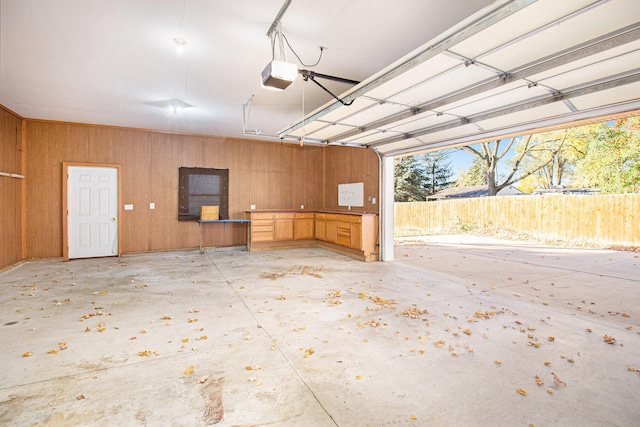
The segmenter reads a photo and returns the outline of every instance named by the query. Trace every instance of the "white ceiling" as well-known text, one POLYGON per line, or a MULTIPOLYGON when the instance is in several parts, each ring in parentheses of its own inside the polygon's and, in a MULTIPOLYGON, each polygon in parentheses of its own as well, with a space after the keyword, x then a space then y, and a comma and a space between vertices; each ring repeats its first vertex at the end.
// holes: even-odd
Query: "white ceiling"
MULTIPOLYGON (((108 125, 222 136, 243 136, 243 105, 254 94, 248 128, 262 130, 263 135, 271 136, 303 116, 302 96, 304 84, 304 112, 309 113, 332 98, 315 85, 300 78, 283 92, 272 92, 260 87, 260 73, 271 59, 271 45, 266 33, 285 0, 0 0, 0 104, 26 118, 108 125), (180 114, 169 113, 163 106, 171 99, 179 99, 192 106, 180 114), (182 55, 175 52, 174 37, 182 37, 188 42, 182 55)), ((489 4, 490 0, 458 0, 452 8, 452 0, 294 0, 281 21, 285 35, 305 63, 316 62, 320 45, 328 47, 318 66, 310 69, 316 72, 363 81, 489 4)), ((349 89, 349 85, 322 81, 338 95, 349 89)), ((287 50, 289 62, 296 58, 287 50)))
POLYGON ((333 100, 281 130, 278 135, 332 144, 350 144, 376 149, 384 155, 403 155, 425 150, 528 132, 582 121, 640 113, 640 5, 637 0, 507 0, 497 1, 431 40, 413 52, 341 95, 343 102, 355 101, 348 107, 333 100))

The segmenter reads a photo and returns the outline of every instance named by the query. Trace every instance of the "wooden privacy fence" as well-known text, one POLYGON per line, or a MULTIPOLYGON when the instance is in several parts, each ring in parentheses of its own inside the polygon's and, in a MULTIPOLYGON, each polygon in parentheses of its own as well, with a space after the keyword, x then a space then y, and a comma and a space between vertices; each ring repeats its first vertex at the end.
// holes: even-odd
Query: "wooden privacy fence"
POLYGON ((633 246, 640 246, 640 194, 622 194, 618 195, 557 195, 485 197, 439 201, 395 203, 395 218, 394 222, 396 229, 422 229, 430 233, 477 228, 498 227, 526 233, 536 238, 570 241, 580 241, 598 244, 633 246))

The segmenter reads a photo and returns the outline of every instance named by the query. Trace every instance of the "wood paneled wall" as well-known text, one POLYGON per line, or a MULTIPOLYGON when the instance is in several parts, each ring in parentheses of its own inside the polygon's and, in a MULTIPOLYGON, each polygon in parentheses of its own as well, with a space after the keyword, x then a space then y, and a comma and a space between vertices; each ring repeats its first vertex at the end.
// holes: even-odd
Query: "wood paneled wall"
MULTIPOLYGON (((228 138, 186 135, 98 126, 26 120, 28 181, 26 208, 27 237, 26 242, 27 256, 38 258, 62 256, 62 208, 61 204, 62 162, 108 163, 122 165, 122 204, 134 204, 133 211, 124 211, 119 223, 123 230, 122 253, 167 250, 197 247, 199 242, 198 223, 177 221, 178 203, 178 167, 197 167, 228 168, 230 177, 229 200, 229 216, 235 219, 244 218, 244 211, 255 205, 259 209, 273 208, 292 209, 337 209, 337 183, 365 181, 365 194, 378 196, 378 166, 376 154, 370 150, 341 147, 319 147, 228 138), (154 211, 149 208, 150 202, 155 204, 154 211)), ((244 226, 237 224, 206 224, 204 236, 207 247, 245 244, 244 226)), ((368 211, 378 211, 376 205, 367 207, 368 211)))
POLYGON ((344 210, 348 208, 338 206, 338 184, 364 182, 364 208, 351 208, 354 210, 375 213, 379 213, 379 159, 377 154, 372 150, 355 149, 350 147, 330 146, 326 148, 324 188, 324 209, 337 210, 344 210), (374 204, 372 198, 376 199, 374 204))
MULTIPOLYGON (((12 177, 0 176, 0 270, 13 264, 23 259, 23 205, 22 200, 25 183, 23 179, 12 177)), ((24 175, 24 151, 22 135, 22 119, 10 112, 0 108, 0 172, 24 175)))

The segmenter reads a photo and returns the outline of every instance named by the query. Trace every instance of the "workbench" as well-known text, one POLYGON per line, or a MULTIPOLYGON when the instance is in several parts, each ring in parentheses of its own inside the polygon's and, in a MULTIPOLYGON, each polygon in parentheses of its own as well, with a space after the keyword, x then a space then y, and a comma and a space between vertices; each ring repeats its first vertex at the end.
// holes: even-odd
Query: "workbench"
POLYGON ((224 220, 198 220, 199 226, 199 246, 200 254, 204 254, 203 237, 203 224, 212 223, 223 223, 226 230, 226 223, 238 223, 247 224, 247 242, 249 242, 250 230, 250 226, 251 220, 247 219, 228 219, 224 220))

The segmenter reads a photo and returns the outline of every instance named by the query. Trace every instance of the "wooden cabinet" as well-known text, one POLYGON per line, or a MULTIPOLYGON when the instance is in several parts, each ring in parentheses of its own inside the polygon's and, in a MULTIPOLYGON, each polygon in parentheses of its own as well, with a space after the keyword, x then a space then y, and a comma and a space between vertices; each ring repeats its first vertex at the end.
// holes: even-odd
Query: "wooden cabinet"
POLYGON ((250 215, 251 223, 251 242, 257 242, 274 241, 274 214, 260 213, 255 213, 250 215))
POLYGON ((315 239, 325 241, 326 239, 326 219, 324 213, 315 213, 315 239))
POLYGON ((337 243, 338 234, 337 219, 337 214, 326 214, 325 216, 326 228, 325 241, 332 243, 337 243))
POLYGON ((274 216, 274 240, 278 241, 287 240, 294 240, 294 222, 295 214, 291 213, 276 213, 274 216))
POLYGON ((337 243, 342 246, 351 247, 351 215, 347 215, 337 214, 337 243))
POLYGON ((362 239, 362 216, 353 216, 351 220, 350 239, 350 247, 354 249, 363 250, 362 239))
POLYGON ((314 213, 311 212, 307 213, 295 213, 295 220, 294 239, 298 240, 311 239, 315 238, 314 221, 314 213))
POLYGON ((271 212, 246 211, 246 217, 251 220, 251 238, 249 250, 255 250, 318 245, 362 260, 369 261, 377 259, 378 218, 376 214, 360 213, 309 212, 305 211, 279 211, 275 210, 271 212))

